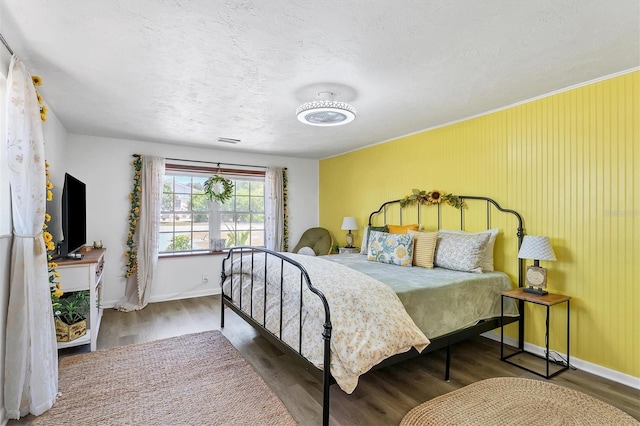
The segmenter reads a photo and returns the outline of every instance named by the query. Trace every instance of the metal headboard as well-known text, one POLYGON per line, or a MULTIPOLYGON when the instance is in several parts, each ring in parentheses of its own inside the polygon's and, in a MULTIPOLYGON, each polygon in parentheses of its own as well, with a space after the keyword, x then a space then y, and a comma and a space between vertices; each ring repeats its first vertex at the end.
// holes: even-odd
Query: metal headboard
MULTIPOLYGON (((523 220, 520 214, 514 210, 502 208, 496 201, 488 197, 478 196, 462 196, 458 196, 461 201, 470 200, 478 200, 486 202, 486 225, 489 230, 491 226, 490 216, 492 204, 498 211, 513 215, 517 221, 517 231, 516 233, 518 240, 517 248, 520 248, 525 233, 523 225, 523 220)), ((412 205, 403 207, 399 204, 404 200, 399 199, 397 200, 389 201, 382 204, 379 209, 371 213, 368 220, 368 225, 372 227, 372 219, 382 212, 384 219, 386 225, 386 211, 387 207, 396 204, 400 205, 400 225, 402 225, 402 213, 404 209, 410 207, 415 208, 416 206, 412 205)), ((523 288, 524 284, 523 278, 525 259, 518 259, 518 286, 523 288)), ((437 227, 441 230, 441 204, 436 204, 437 212, 437 227)), ((465 208, 459 209, 460 219, 460 229, 464 229, 464 220, 465 208)), ((417 215, 418 223, 420 223, 422 205, 417 203, 417 215)))

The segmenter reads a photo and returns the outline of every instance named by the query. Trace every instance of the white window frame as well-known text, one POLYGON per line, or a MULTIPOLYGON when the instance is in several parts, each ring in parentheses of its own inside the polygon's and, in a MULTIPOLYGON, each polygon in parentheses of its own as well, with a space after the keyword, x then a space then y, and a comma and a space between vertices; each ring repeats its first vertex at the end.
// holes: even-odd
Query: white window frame
MULTIPOLYGON (((165 172, 165 176, 178 176, 204 178, 205 179, 214 174, 218 174, 233 180, 250 181, 257 181, 265 183, 265 176, 263 171, 232 169, 223 169, 195 166, 187 166, 180 164, 173 164, 167 163, 165 172)), ((228 247, 221 247, 221 243, 215 241, 221 239, 221 234, 227 234, 226 230, 222 228, 220 216, 226 212, 221 210, 219 203, 213 202, 209 202, 209 208, 206 213, 209 215, 209 229, 208 233, 209 243, 208 249, 197 249, 174 251, 163 251, 164 247, 163 243, 161 243, 159 255, 162 257, 167 256, 179 255, 200 254, 224 251, 228 247)), ((263 218, 261 229, 250 230, 249 236, 251 237, 253 233, 262 232, 262 247, 266 240, 264 202, 264 190, 263 188, 262 212, 236 212, 236 210, 231 210, 232 214, 247 214, 251 215, 256 214, 262 214, 263 218)), ((192 220, 191 230, 186 232, 198 232, 193 230, 193 214, 204 213, 204 212, 189 210, 192 220)), ((161 221, 160 234, 160 240, 163 240, 162 234, 169 234, 163 231, 161 221)), ((174 228, 173 235, 181 233, 174 228)), ((246 245, 255 245, 249 241, 246 245)), ((234 199, 231 201, 235 202, 235 187, 234 190, 234 199)), ((234 232, 239 232, 233 227, 234 232)), ((175 215, 173 218, 175 224, 175 215)), ((191 239, 192 243, 193 248, 193 239, 191 239)))

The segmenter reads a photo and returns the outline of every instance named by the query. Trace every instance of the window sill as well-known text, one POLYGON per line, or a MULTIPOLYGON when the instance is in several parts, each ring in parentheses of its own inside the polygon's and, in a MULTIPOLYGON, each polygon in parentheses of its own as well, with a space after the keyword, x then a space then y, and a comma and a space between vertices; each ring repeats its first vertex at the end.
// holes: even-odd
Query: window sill
POLYGON ((202 256, 221 255, 226 255, 228 251, 208 251, 204 252, 190 252, 168 253, 159 253, 159 259, 181 258, 188 257, 198 257, 202 256))

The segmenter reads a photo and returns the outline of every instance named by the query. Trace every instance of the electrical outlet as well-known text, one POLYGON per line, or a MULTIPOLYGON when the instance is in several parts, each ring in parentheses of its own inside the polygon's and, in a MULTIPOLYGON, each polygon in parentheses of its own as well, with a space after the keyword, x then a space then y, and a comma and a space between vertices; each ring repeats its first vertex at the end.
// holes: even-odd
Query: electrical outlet
POLYGON ((202 273, 202 283, 208 283, 208 274, 204 273, 203 275, 202 273))

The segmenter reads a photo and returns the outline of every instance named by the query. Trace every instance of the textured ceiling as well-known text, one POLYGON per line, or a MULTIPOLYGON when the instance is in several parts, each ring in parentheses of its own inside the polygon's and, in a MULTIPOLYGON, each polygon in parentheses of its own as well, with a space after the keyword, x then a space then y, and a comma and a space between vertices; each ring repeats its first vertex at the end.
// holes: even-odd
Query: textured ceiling
POLYGON ((539 0, 535 1, 415 0, 244 0, 209 1, 107 0, 0 0, 0 32, 33 73, 43 77, 42 94, 69 133, 200 146, 310 158, 324 158, 495 109, 569 86, 640 66, 640 2, 636 0, 539 0), (349 125, 325 128, 303 125, 293 114, 300 103, 316 99, 318 91, 336 91, 336 99, 354 104, 359 114, 349 125), (218 136, 243 140, 239 145, 220 144, 218 136))

